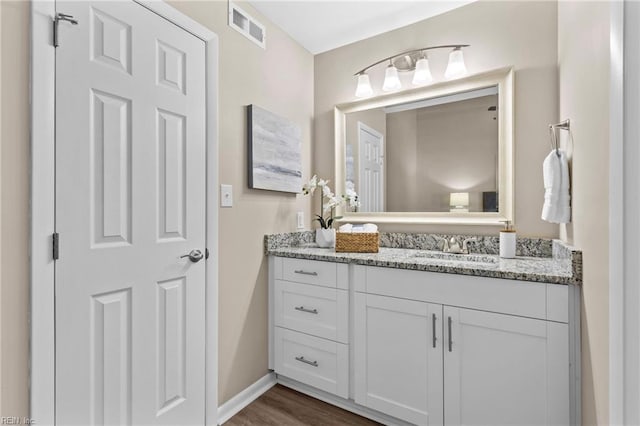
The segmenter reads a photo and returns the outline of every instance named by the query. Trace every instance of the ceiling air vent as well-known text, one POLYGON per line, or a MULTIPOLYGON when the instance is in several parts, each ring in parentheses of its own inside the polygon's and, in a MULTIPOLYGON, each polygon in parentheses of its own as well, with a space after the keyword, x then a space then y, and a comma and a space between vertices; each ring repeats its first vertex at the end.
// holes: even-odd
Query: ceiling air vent
POLYGON ((227 24, 264 49, 266 48, 266 28, 234 3, 229 1, 229 20, 227 24))

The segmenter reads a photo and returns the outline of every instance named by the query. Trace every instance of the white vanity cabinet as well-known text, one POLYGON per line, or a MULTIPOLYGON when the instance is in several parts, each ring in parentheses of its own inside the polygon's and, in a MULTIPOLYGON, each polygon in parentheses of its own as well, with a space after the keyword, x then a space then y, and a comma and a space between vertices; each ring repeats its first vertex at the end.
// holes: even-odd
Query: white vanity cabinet
POLYGON ((361 293, 355 293, 354 340, 355 402, 417 425, 443 425, 446 418, 446 425, 480 424, 489 425, 521 425, 569 424, 567 391, 569 374, 562 374, 562 366, 567 364, 567 325, 546 321, 361 293))
POLYGON ((355 402, 359 404, 414 424, 427 425, 443 425, 443 415, 442 306, 410 300, 360 293, 356 293, 354 307, 354 352, 355 402))
POLYGON ((282 375, 346 399, 349 391, 349 318, 348 295, 348 265, 307 260, 280 258, 272 258, 270 262, 270 317, 270 356, 269 367, 282 375))
POLYGON ((580 425, 579 286, 563 285, 358 265, 271 258, 271 366, 277 374, 340 397, 335 403, 363 414, 380 413, 389 416, 375 419, 390 424, 445 425, 580 425), (320 352, 304 353, 304 345, 312 346, 308 339, 317 339, 326 358, 323 363, 337 366, 330 373, 318 373, 320 368, 301 364, 295 357, 320 356, 320 352), (296 270, 306 270, 319 263, 324 276, 319 285, 292 281, 296 270), (318 297, 323 299, 325 316, 292 312, 290 307, 311 306, 313 301, 305 297, 318 297), (329 374, 333 381, 322 381, 323 374, 329 374), (297 334, 301 334, 298 347, 293 344, 297 334))
POLYGON ((461 308, 444 306, 444 414, 447 425, 570 425, 569 406, 569 380, 568 325, 549 321, 493 313, 461 308))

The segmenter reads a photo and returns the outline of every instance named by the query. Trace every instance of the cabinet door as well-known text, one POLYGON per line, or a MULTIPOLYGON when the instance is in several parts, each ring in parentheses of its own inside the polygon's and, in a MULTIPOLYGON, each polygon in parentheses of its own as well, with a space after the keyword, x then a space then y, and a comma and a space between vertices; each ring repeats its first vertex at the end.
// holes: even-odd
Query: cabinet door
POLYGON ((569 412, 569 369, 568 363, 567 324, 444 306, 444 401, 446 425, 566 425, 570 423, 569 412))
POLYGON ((388 297, 356 293, 354 303, 354 351, 355 401, 359 404, 409 422, 419 425, 443 425, 442 364, 442 305, 437 305, 388 297))

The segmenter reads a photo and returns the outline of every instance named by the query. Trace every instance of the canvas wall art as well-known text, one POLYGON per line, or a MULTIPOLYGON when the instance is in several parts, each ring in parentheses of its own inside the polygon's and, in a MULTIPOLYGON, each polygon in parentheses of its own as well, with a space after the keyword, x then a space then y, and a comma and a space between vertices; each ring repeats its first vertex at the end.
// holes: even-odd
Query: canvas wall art
POLYGON ((302 186, 302 154, 301 127, 287 119, 272 113, 255 105, 248 105, 249 184, 250 188, 285 192, 300 193, 302 186))

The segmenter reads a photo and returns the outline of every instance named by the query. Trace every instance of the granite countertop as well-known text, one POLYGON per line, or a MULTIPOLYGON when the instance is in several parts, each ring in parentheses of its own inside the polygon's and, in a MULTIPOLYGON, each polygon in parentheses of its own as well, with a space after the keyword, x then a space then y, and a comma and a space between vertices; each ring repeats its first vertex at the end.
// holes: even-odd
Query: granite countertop
POLYGON ((485 241, 484 237, 480 237, 479 250, 469 255, 455 255, 442 253, 427 243, 419 244, 415 241, 428 241, 427 237, 420 239, 417 235, 426 236, 430 234, 381 234, 381 246, 378 253, 337 253, 332 249, 317 247, 309 233, 296 233, 269 235, 265 236, 265 254, 275 256, 394 268, 528 281, 562 284, 580 284, 582 280, 582 253, 558 240, 528 239, 518 240, 518 252, 525 255, 518 256, 514 259, 503 259, 498 256, 492 240, 485 241), (394 247, 382 247, 390 244, 394 247))

